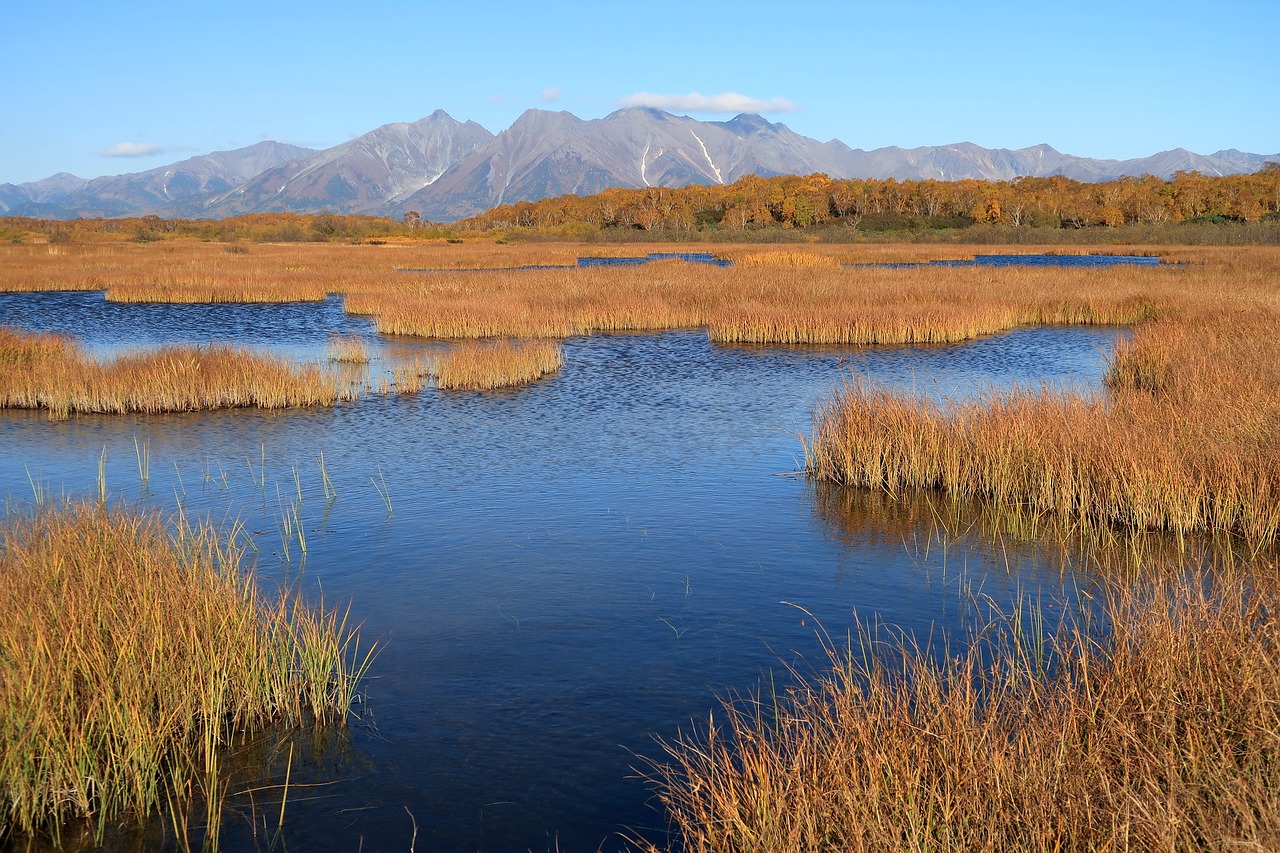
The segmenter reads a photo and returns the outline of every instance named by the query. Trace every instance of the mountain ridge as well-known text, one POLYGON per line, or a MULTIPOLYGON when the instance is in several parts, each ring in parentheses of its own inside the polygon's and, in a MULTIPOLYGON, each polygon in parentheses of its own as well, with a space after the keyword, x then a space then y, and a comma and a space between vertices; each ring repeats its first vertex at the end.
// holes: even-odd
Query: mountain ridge
POLYGON ((316 150, 272 142, 198 156, 143 172, 85 180, 64 172, 28 184, 0 184, 0 214, 56 219, 158 215, 170 218, 215 218, 263 212, 334 213, 402 216, 410 211, 434 221, 454 221, 500 205, 567 194, 590 195, 606 189, 731 183, 748 174, 764 176, 821 172, 842 179, 954 180, 973 179, 997 181, 1058 175, 1087 183, 1148 174, 1167 179, 1180 170, 1222 175, 1254 172, 1280 155, 1259 155, 1228 148, 1206 156, 1178 148, 1124 161, 1066 155, 1046 143, 1019 149, 988 149, 969 142, 911 148, 890 146, 869 150, 853 148, 837 138, 822 143, 755 114, 743 113, 725 121, 703 121, 648 107, 627 107, 597 119, 582 119, 567 111, 529 109, 497 135, 472 121, 460 122, 441 109, 417 121, 389 123, 331 148, 316 150))

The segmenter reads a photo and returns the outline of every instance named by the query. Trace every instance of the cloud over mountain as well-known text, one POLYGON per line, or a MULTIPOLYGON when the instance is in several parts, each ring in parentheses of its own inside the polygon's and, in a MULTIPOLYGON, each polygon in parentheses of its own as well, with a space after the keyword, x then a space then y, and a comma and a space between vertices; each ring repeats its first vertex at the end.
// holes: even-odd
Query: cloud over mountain
POLYGON ((647 107, 676 112, 696 112, 729 114, 752 113, 779 113, 796 111, 796 106, 785 98, 776 97, 768 100, 757 99, 736 93, 726 93, 711 95, 703 95, 697 92, 685 94, 660 94, 640 92, 621 98, 616 104, 621 107, 647 107))
POLYGON ((115 158, 137 158, 157 155, 169 152, 166 147, 152 143, 143 143, 124 141, 104 148, 96 149, 95 153, 101 156, 115 158))

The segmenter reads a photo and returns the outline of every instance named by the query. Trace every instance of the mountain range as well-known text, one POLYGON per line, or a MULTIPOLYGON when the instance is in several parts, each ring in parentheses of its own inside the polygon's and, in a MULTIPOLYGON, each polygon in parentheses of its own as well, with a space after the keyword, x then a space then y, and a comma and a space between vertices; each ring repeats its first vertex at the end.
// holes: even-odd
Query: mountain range
POLYGON ((748 174, 767 176, 821 172, 834 178, 959 179, 1009 180, 1021 176, 1063 176, 1086 183, 1147 174, 1169 179, 1175 172, 1195 170, 1208 175, 1251 173, 1280 156, 1252 154, 1230 149, 1203 156, 1181 148, 1131 160, 1103 160, 1066 155, 1045 144, 1021 149, 987 149, 970 143, 912 148, 853 149, 837 139, 823 143, 749 113, 710 123, 645 107, 631 107, 589 121, 565 112, 530 110, 496 136, 473 121, 459 122, 440 109, 417 122, 388 124, 332 148, 315 150, 269 141, 230 151, 216 152, 142 172, 87 180, 65 173, 25 184, 0 184, 0 214, 55 219, 157 215, 168 218, 216 218, 262 212, 336 213, 400 216, 414 210, 424 219, 448 223, 500 205, 567 194, 590 195, 608 188, 731 183, 748 174))

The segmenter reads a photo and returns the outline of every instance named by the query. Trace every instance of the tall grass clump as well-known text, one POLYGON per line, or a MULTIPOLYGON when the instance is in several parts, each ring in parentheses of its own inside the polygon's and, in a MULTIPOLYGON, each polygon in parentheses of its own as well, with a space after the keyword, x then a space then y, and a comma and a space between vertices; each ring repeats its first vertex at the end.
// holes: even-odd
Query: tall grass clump
POLYGON ((1098 596, 1096 617, 1064 618, 1042 644, 1024 620, 999 615, 958 655, 938 654, 882 629, 865 628, 831 656, 827 674, 807 677, 784 695, 728 702, 705 726, 665 744, 665 755, 651 764, 650 776, 671 824, 671 848, 686 851, 936 850, 1029 851, 1276 849, 1280 844, 1280 588, 1271 563, 1252 579, 1188 577, 1107 586, 1098 596))
POLYGON ((67 358, 77 355, 79 351, 76 342, 67 336, 50 333, 41 333, 29 332, 12 327, 0 326, 0 370, 6 370, 43 365, 49 362, 67 358))
POLYGON ((438 388, 452 390, 488 390, 525 385, 558 371, 562 365, 561 347, 557 342, 543 341, 460 342, 436 362, 436 379, 438 388))
POLYGON ((410 361, 396 365, 392 372, 392 386, 396 395, 401 396, 415 395, 419 393, 424 383, 424 378, 430 375, 430 365, 422 359, 416 358, 410 361))
POLYGON ((193 801, 208 803, 207 838, 215 838, 224 789, 219 756, 242 735, 278 725, 342 724, 369 657, 358 658, 358 641, 339 614, 309 605, 293 595, 265 595, 249 568, 238 532, 222 535, 211 527, 191 527, 181 518, 169 529, 155 515, 82 504, 67 504, 8 519, 0 530, 0 713, 0 838, 44 832, 56 838, 67 822, 80 819, 94 823, 99 840, 109 822, 146 819, 166 810, 184 813, 193 801))
POLYGON ((840 267, 840 260, 831 254, 821 254, 810 251, 769 250, 730 255, 734 264, 743 267, 784 267, 808 269, 835 268, 840 267))
POLYGON ((1280 316, 1256 304, 1250 311, 1211 309, 1184 311, 1139 325, 1131 340, 1117 344, 1106 379, 1109 395, 1038 391, 1010 391, 967 403, 946 404, 879 388, 855 377, 819 410, 807 455, 809 472, 818 479, 897 494, 915 488, 938 489, 956 497, 979 498, 1000 507, 1035 513, 1061 515, 1081 522, 1188 533, 1233 533, 1262 548, 1274 545, 1280 537, 1280 316))
POLYGON ((64 418, 74 413, 152 413, 246 407, 271 409, 329 405, 354 397, 354 392, 342 389, 336 380, 316 367, 293 365, 283 358, 228 346, 201 347, 172 345, 152 351, 124 354, 102 364, 81 352, 72 342, 47 335, 33 335, 10 329, 0 329, 0 408, 46 409, 52 418, 64 418))
POLYGON ((331 362, 345 364, 368 364, 370 360, 368 346, 364 338, 358 335, 350 335, 334 334, 329 337, 326 346, 326 359, 331 362))

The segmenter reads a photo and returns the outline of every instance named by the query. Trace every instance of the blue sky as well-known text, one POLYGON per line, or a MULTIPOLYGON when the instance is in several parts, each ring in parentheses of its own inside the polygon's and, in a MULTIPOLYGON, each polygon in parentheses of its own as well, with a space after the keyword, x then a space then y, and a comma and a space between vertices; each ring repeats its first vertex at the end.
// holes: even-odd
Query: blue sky
POLYGON ((1275 66, 1280 28, 1280 0, 1221 0, 1217 2, 860 2, 520 2, 329 2, 107 3, 70 0, 56 5, 10 3, 0 34, 0 182, 26 183, 63 170, 85 177, 140 171, 198 154, 277 139, 317 148, 334 145, 388 122, 416 120, 439 108, 498 133, 527 108, 566 109, 583 118, 600 118, 624 103, 651 102, 700 119, 722 119, 753 105, 804 135, 866 148, 972 142, 988 147, 1018 148, 1044 142, 1070 154, 1123 160, 1181 146, 1203 154, 1230 147, 1261 154, 1280 153, 1280 87, 1275 66))

